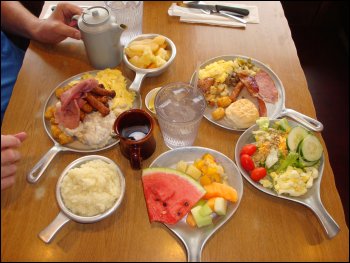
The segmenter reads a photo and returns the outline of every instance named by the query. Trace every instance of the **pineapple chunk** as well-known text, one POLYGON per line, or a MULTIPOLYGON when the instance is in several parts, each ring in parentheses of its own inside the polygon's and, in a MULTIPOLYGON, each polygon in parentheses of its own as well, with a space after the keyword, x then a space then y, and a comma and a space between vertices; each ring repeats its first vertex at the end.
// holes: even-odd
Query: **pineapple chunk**
POLYGON ((184 173, 186 173, 186 171, 188 164, 184 161, 182 160, 178 162, 176 166, 176 170, 180 171, 184 173))
POLYGON ((196 180, 198 180, 199 179, 201 175, 201 171, 192 164, 188 166, 186 172, 186 174, 190 175, 190 176, 196 180))

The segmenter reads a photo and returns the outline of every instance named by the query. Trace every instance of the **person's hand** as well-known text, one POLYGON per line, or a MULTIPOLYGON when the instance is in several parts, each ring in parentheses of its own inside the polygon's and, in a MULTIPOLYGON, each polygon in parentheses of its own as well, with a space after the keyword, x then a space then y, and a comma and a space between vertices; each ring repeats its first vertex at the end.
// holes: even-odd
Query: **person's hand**
POLYGON ((56 7, 54 11, 51 15, 47 20, 39 20, 39 23, 33 33, 33 38, 43 43, 56 44, 62 41, 68 37, 70 37, 78 40, 82 38, 79 30, 69 25, 74 15, 80 15, 82 12, 82 8, 68 3, 59 3, 56 7))
POLYGON ((15 180, 15 174, 17 170, 16 162, 20 160, 21 157, 19 152, 16 150, 26 138, 27 136, 26 132, 22 132, 14 135, 1 135, 1 190, 9 187, 14 184, 15 180))

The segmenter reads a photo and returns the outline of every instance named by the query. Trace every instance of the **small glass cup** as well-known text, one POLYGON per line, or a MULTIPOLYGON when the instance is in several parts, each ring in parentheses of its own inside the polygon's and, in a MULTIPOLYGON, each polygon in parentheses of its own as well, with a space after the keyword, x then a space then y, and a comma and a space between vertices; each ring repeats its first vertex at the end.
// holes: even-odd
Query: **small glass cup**
POLYGON ((142 30, 143 8, 143 1, 104 1, 106 6, 114 16, 118 24, 123 24, 127 26, 127 29, 122 33, 121 40, 121 45, 124 46, 133 38, 138 35, 142 34, 142 30))
POLYGON ((157 94, 155 100, 155 108, 158 120, 165 143, 170 149, 193 145, 198 132, 199 125, 206 107, 206 102, 203 94, 188 83, 178 82, 174 83, 171 83, 161 88, 157 94))

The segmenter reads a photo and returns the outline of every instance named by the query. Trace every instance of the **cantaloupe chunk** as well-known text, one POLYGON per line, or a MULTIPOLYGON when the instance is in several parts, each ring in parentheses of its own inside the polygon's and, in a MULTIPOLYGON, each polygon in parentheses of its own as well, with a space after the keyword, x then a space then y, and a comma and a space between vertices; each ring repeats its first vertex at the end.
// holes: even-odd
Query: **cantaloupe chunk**
POLYGON ((186 223, 192 227, 195 227, 196 225, 195 219, 194 218, 191 212, 189 213, 188 214, 186 219, 186 223))
POLYGON ((216 197, 214 197, 209 199, 208 199, 207 203, 210 208, 214 211, 215 201, 216 197))
POLYGON ((205 196, 202 198, 207 199, 209 199, 215 197, 222 197, 227 200, 233 202, 237 202, 238 198, 238 195, 236 190, 232 187, 231 186, 215 182, 214 182, 211 184, 203 186, 205 188, 206 192, 205 196))

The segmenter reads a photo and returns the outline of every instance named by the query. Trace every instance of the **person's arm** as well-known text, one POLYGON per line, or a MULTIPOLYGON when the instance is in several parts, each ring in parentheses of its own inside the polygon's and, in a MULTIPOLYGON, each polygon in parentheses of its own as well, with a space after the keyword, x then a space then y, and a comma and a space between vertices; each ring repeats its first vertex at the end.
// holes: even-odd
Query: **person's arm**
POLYGON ((80 7, 67 3, 59 3, 50 17, 46 20, 39 19, 32 14, 20 3, 16 1, 1 1, 1 27, 14 34, 15 34, 44 43, 56 44, 68 37, 79 39, 81 38, 79 30, 69 26, 72 16, 81 14, 82 10, 80 7))

